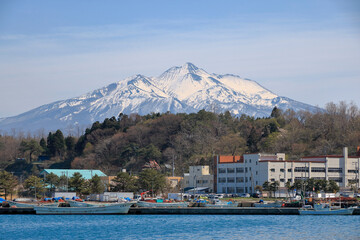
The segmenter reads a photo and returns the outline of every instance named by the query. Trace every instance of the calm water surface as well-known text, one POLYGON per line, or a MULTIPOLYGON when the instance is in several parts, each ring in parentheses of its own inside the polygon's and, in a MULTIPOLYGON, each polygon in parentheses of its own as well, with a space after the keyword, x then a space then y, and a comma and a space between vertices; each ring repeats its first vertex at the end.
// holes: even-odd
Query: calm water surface
POLYGON ((268 216, 252 215, 130 215, 68 216, 60 216, 56 215, 48 216, 26 215, 0 215, 0 239, 360 239, 360 216, 280 216, 272 215, 268 216))

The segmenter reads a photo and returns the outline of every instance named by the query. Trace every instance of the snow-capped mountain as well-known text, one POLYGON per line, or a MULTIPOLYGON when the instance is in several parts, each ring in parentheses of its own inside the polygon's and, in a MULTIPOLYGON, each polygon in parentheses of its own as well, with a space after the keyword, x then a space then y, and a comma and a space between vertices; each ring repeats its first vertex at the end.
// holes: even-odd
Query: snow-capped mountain
POLYGON ((24 131, 42 129, 47 131, 59 129, 65 130, 73 129, 77 126, 87 126, 96 121, 100 121, 113 116, 117 117, 121 113, 127 114, 136 113, 142 115, 154 112, 163 113, 169 111, 173 113, 183 112, 187 113, 196 112, 202 109, 211 110, 215 108, 219 113, 228 110, 235 115, 245 114, 257 117, 269 116, 272 110, 276 106, 281 109, 286 109, 316 111, 316 107, 279 96, 263 87, 254 81, 228 74, 224 75, 210 74, 190 63, 187 63, 180 67, 172 67, 158 77, 148 77, 140 75, 133 76, 81 96, 48 104, 16 116, 0 119, 0 130, 7 131, 13 128, 20 129, 24 131))

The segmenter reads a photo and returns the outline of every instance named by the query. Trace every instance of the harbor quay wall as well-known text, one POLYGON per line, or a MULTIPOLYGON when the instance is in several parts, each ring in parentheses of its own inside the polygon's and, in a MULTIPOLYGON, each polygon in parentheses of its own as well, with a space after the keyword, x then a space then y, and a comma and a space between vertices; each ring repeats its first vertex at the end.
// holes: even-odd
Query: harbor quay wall
MULTIPOLYGON (((135 207, 131 207, 128 214, 143 215, 155 215, 159 214, 164 215, 223 215, 299 215, 298 208, 262 208, 246 207, 224 208, 189 207, 187 208, 153 208, 135 207)), ((0 208, 0 214, 37 214, 33 208, 0 208)), ((353 213, 353 215, 360 215, 360 208, 356 208, 353 213)))
POLYGON ((35 210, 32 207, 28 208, 18 208, 4 207, 0 207, 0 214, 36 214, 35 210))
POLYGON ((175 214, 181 215, 184 214, 189 215, 193 214, 210 215, 252 215, 298 215, 298 208, 263 208, 245 207, 223 208, 215 208, 197 207, 169 208, 171 207, 157 208, 133 207, 135 208, 130 208, 129 214, 166 214, 170 215, 175 214))

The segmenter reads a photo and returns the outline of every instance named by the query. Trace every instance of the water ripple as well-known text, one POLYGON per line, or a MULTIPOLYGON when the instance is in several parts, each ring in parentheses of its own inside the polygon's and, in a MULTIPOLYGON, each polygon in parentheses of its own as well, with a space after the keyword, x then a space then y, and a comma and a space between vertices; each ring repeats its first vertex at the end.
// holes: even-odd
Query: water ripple
POLYGON ((238 215, 138 215, 68 216, 4 215, 0 215, 0 233, 0 239, 115 239, 229 239, 343 239, 360 239, 360 232, 359 228, 360 216, 302 216, 238 215))

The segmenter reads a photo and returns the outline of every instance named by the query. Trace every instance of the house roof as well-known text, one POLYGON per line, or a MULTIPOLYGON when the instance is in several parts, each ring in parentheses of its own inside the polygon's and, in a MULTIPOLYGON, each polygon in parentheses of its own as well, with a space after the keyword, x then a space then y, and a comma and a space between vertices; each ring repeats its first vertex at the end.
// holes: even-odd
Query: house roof
POLYGON ((48 174, 52 173, 60 177, 60 176, 64 175, 70 178, 71 177, 75 174, 73 173, 79 172, 85 180, 89 180, 90 179, 94 176, 96 175, 100 177, 108 176, 101 171, 99 170, 93 170, 75 169, 44 169, 40 174, 44 173, 44 172, 48 174))
POLYGON ((243 163, 244 161, 243 156, 228 156, 220 155, 219 158, 219 164, 226 163, 234 163, 239 162, 243 163))

